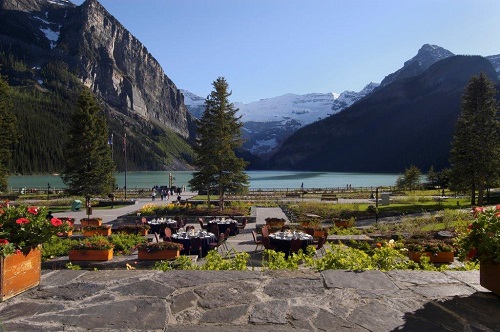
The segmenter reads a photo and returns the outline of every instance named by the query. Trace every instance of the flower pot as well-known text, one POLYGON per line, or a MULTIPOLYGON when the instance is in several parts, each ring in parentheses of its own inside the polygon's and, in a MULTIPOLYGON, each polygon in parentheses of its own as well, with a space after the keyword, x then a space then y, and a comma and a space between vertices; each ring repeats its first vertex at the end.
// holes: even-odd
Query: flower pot
POLYGON ((108 229, 97 229, 83 230, 83 236, 88 237, 96 235, 106 236, 110 236, 111 234, 111 228, 106 228, 108 229))
POLYGON ((101 250, 69 250, 69 261, 105 261, 113 259, 113 249, 103 249, 101 250))
POLYGON ((341 227, 348 228, 354 226, 348 221, 335 221, 334 223, 336 227, 341 227))
POLYGON ((489 261, 484 261, 480 263, 480 285, 498 295, 500 295, 500 263, 497 263, 489 261))
POLYGON ((0 301, 3 301, 23 292, 40 284, 41 272, 41 249, 38 247, 32 247, 25 251, 18 254, 12 254, 6 257, 0 257, 0 301))
POLYGON ((61 232, 56 235, 59 237, 71 237, 73 235, 73 231, 71 230, 66 232, 61 232))
POLYGON ((91 218, 89 219, 85 218, 80 220, 81 226, 101 226, 102 224, 102 219, 98 218, 91 218))
POLYGON ((418 252, 408 251, 408 258, 416 262, 420 262, 420 258, 423 254, 429 257, 431 263, 450 263, 454 261, 454 253, 452 252, 440 252, 436 253, 426 252, 418 252))
POLYGON ((172 249, 168 250, 161 250, 150 252, 149 252, 145 250, 138 250, 138 259, 141 260, 167 260, 174 259, 180 256, 180 250, 172 249))

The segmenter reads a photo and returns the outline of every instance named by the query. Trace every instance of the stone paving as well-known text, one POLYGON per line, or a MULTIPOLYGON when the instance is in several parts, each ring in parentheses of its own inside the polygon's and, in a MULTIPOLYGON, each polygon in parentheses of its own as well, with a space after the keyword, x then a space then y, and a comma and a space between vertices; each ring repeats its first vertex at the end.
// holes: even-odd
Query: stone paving
POLYGON ((478 285, 478 272, 451 272, 395 271, 388 272, 372 271, 356 272, 340 270, 328 270, 320 273, 308 270, 290 271, 202 271, 102 270, 98 271, 44 270, 41 285, 0 304, 1 331, 262 331, 407 331, 500 331, 500 297, 491 294, 478 285))
MULTIPOLYGON (((500 331, 500 298, 479 286, 479 271, 453 271, 441 272, 419 271, 371 271, 357 272, 341 270, 330 270, 319 273, 311 270, 287 271, 260 271, 261 248, 255 250, 250 230, 256 225, 250 224, 245 232, 228 240, 229 248, 251 252, 249 271, 182 271, 124 270, 125 262, 133 262, 136 256, 121 256, 109 265, 100 265, 97 271, 52 270, 49 263, 45 263, 41 285, 0 304, 0 331, 236 331, 412 331, 500 331)), ((258 224, 263 224, 266 217, 286 218, 280 208, 260 208, 251 210, 258 224)), ((61 258, 60 264, 67 262, 67 258, 61 258)))

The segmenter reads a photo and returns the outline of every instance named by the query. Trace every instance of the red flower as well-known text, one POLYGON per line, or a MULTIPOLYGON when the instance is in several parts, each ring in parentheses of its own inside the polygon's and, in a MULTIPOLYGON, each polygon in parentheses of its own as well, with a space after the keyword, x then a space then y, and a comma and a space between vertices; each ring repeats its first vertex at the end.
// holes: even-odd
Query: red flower
POLYGON ((53 226, 58 227, 62 225, 64 223, 59 219, 54 217, 54 219, 53 217, 50 221, 53 226))
POLYGON ((467 258, 471 259, 476 256, 477 251, 474 247, 473 249, 471 249, 467 255, 467 258))
POLYGON ((2 245, 7 244, 10 242, 6 239, 0 239, 0 244, 2 245))
POLYGON ((26 218, 20 218, 16 220, 16 223, 19 224, 26 224, 31 223, 29 222, 31 221, 26 218))
POLYGON ((377 243, 376 246, 376 247, 381 248, 382 246, 382 244, 381 243, 377 243))
POLYGON ((469 224, 467 228, 469 231, 473 229, 473 224, 469 224))
POLYGON ((4 210, 0 208, 0 215, 6 214, 5 213, 5 211, 4 210))
POLYGON ((22 253, 23 252, 19 249, 16 249, 15 255, 16 254, 17 255, 22 253))
POLYGON ((38 213, 38 207, 35 207, 31 206, 33 207, 28 207, 27 212, 28 210, 28 213, 35 215, 39 214, 38 213))

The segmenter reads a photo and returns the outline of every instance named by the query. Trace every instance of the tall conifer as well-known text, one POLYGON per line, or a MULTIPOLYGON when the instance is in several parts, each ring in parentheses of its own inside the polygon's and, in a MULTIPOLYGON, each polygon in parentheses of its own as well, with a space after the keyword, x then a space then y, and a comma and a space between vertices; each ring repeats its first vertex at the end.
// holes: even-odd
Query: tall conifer
POLYGON ((471 192, 471 204, 476 205, 476 189, 478 193, 478 204, 483 205, 484 190, 498 179, 500 174, 500 127, 498 107, 495 97, 496 92, 492 82, 487 77, 483 72, 478 76, 473 76, 470 80, 462 97, 461 106, 461 112, 457 122, 450 155, 452 182, 456 188, 468 188, 471 192))
MULTIPOLYGON (((17 139, 16 119, 11 110, 11 101, 9 97, 9 86, 0 76, 0 151, 0 192, 7 190, 7 178, 8 178, 10 162, 12 157, 12 148, 17 139)), ((30 162, 28 159, 24 162, 30 162)))
POLYGON ((231 94, 228 90, 228 84, 223 77, 219 77, 213 84, 214 89, 205 101, 205 111, 202 117, 197 123, 197 143, 195 147, 196 157, 195 164, 199 170, 190 182, 191 187, 195 190, 207 190, 209 194, 213 188, 219 193, 219 209, 224 209, 224 195, 228 192, 241 192, 248 186, 248 177, 244 172, 246 163, 243 159, 236 157, 235 150, 242 145, 241 131, 242 123, 236 115, 238 110, 228 99, 231 94))
POLYGON ((68 138, 65 150, 65 156, 66 166, 62 176, 63 180, 68 186, 71 193, 82 195, 101 195, 111 193, 114 180, 114 165, 111 156, 111 150, 108 144, 108 129, 105 117, 90 90, 84 89, 77 102, 77 107, 72 119, 72 125, 68 133, 68 138))

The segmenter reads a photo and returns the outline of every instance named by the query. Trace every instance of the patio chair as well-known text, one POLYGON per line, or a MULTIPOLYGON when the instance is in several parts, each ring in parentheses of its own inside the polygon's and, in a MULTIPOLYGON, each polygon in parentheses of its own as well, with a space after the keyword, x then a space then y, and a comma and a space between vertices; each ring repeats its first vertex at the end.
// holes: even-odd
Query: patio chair
POLYGON ((270 239, 267 235, 267 237, 263 237, 262 240, 264 248, 267 249, 272 250, 276 250, 276 246, 272 245, 270 241, 270 239))
POLYGON ((224 239, 223 244, 226 250, 228 250, 227 241, 228 237, 229 239, 230 233, 231 231, 229 227, 227 228, 226 229, 224 233, 224 239))
POLYGON ((324 236, 320 238, 319 237, 318 243, 316 249, 316 255, 318 255, 318 252, 322 251, 321 252, 323 255, 325 252, 324 245, 326 242, 326 237, 324 236))
POLYGON ((256 247, 254 251, 257 251, 258 247, 261 246, 263 247, 263 242, 262 240, 257 238, 257 233, 256 235, 255 231, 252 231, 252 234, 254 242, 256 245, 256 247))
POLYGON ((217 224, 215 223, 211 223, 213 224, 209 224, 209 232, 215 234, 215 236, 218 236, 219 234, 219 229, 217 224))
POLYGON ((268 225, 264 226, 263 226, 261 230, 262 236, 265 237, 269 237, 269 230, 267 226, 268 225))
POLYGON ((230 230, 230 235, 234 236, 238 234, 238 232, 237 223, 233 222, 232 221, 229 225, 228 229, 230 230))
POLYGON ((203 218, 199 217, 201 218, 198 218, 198 221, 200 226, 202 230, 207 229, 207 227, 208 226, 204 225, 204 221, 203 218))
POLYGON ((185 227, 186 231, 186 232, 190 230, 195 230, 195 226, 191 225, 185 227))
POLYGON ((301 248, 302 250, 302 240, 300 239, 292 239, 290 242, 290 253, 297 253, 301 248))
POLYGON ((191 238, 190 243, 189 251, 188 251, 190 256, 192 252, 198 253, 198 256, 201 257, 203 256, 202 247, 202 241, 200 237, 193 237, 195 238, 191 238))
POLYGON ((166 227, 164 231, 164 241, 172 242, 171 238, 172 236, 172 232, 170 228, 166 227))
POLYGON ((237 228, 240 230, 244 230, 248 222, 247 218, 244 218, 242 222, 243 223, 238 223, 237 228))
POLYGON ((218 248, 222 246, 224 242, 224 233, 220 233, 218 237, 218 241, 216 242, 209 243, 209 248, 212 249, 216 249, 218 252, 218 248))

